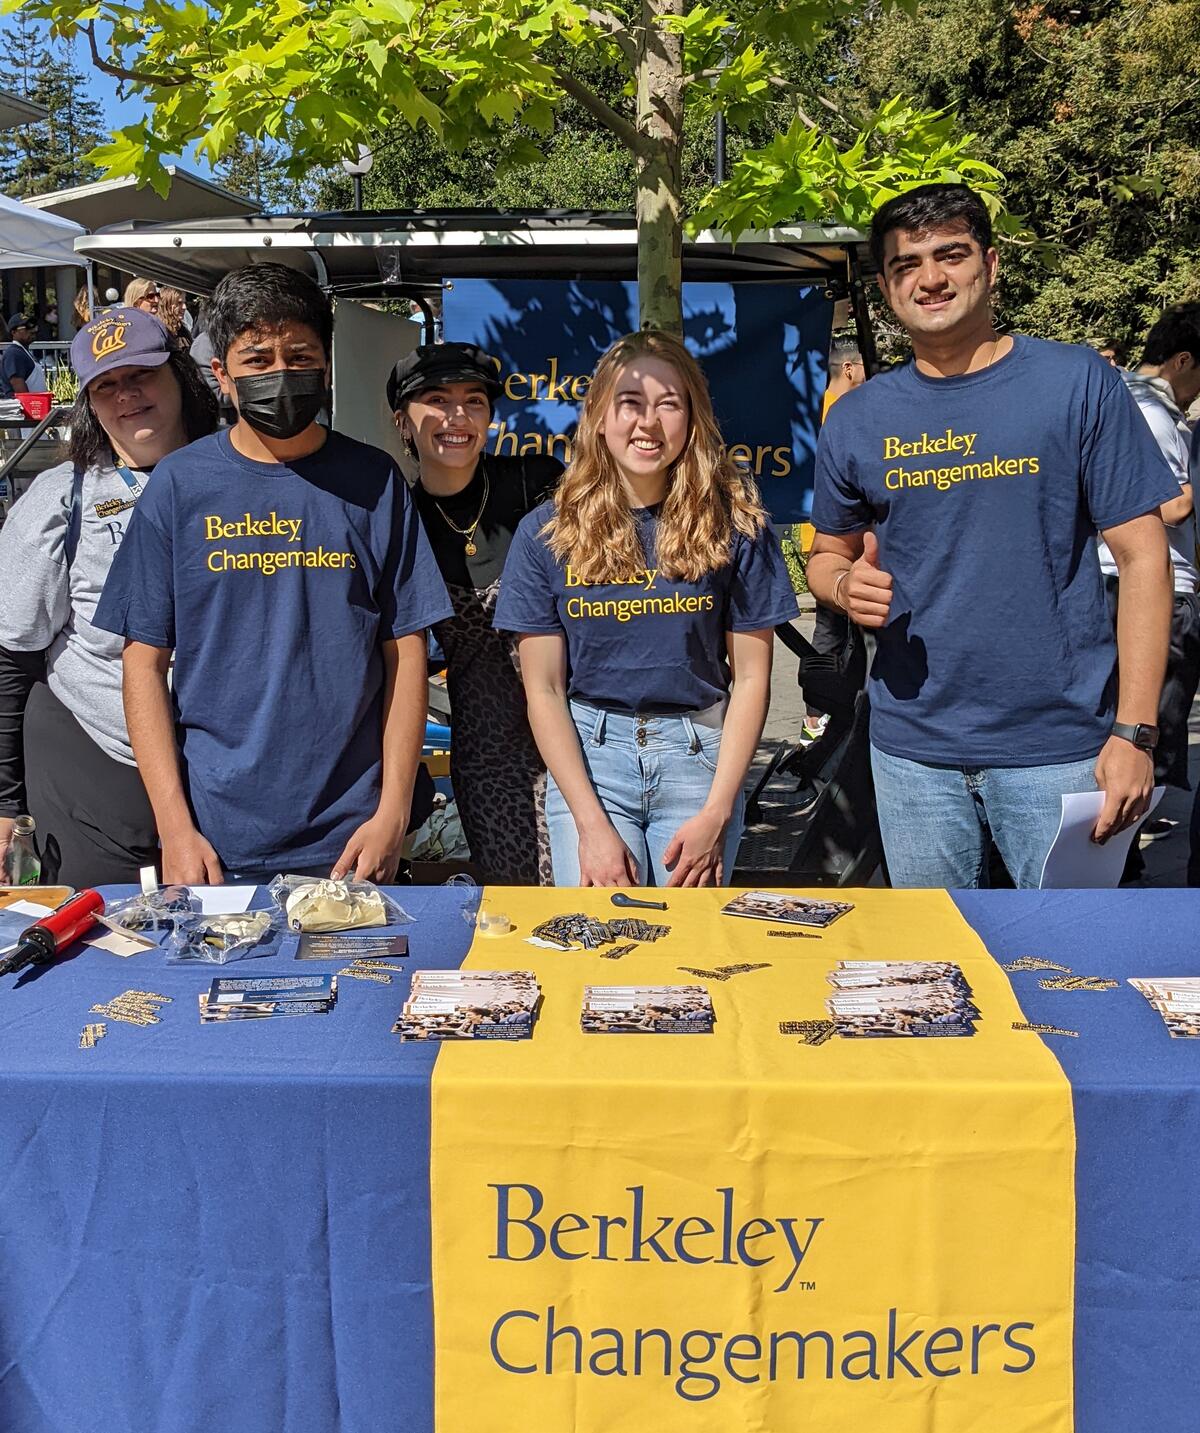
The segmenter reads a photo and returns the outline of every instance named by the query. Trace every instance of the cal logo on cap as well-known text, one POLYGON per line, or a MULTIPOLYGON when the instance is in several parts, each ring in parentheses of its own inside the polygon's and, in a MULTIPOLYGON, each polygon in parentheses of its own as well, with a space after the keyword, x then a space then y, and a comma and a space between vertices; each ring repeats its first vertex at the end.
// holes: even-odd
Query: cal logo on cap
POLYGON ((91 331, 93 335, 91 345, 92 357, 98 360, 127 346, 124 337, 128 324, 126 320, 105 321, 95 326, 91 331))

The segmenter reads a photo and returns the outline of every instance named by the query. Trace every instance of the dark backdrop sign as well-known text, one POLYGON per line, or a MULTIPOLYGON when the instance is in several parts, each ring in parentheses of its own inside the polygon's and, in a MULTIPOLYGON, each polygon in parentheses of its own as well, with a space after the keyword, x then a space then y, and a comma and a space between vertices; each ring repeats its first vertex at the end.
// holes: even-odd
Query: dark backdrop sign
MULTIPOLYGON (((817 288, 774 285, 685 284, 683 300, 685 340, 708 376, 718 419, 734 460, 754 475, 776 523, 797 522, 809 516, 821 398, 825 389, 832 306, 817 288)), ((504 454, 551 453, 567 462, 577 417, 597 359, 614 340, 638 327, 636 285, 616 282, 455 280, 444 296, 444 329, 447 340, 477 343, 500 360, 504 384, 488 444, 491 451, 504 454)))

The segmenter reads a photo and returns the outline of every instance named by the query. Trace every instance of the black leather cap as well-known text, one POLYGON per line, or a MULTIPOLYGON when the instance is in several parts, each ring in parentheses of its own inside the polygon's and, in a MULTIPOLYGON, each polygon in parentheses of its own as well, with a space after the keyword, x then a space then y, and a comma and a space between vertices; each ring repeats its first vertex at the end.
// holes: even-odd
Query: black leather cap
POLYGON ((420 346, 397 362, 387 382, 387 396, 390 408, 394 411, 406 400, 425 390, 452 383, 478 382, 484 386, 492 403, 501 391, 498 362, 475 344, 446 343, 420 346))

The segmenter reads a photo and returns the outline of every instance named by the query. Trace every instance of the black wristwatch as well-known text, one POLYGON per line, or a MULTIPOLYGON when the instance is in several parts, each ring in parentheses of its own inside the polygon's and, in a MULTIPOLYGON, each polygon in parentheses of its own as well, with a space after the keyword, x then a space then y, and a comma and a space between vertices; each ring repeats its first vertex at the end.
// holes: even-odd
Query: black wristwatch
POLYGON ((1159 738, 1159 730, 1157 726, 1140 723, 1134 724, 1115 722, 1112 727, 1112 734, 1128 741, 1141 750, 1153 754, 1159 738))

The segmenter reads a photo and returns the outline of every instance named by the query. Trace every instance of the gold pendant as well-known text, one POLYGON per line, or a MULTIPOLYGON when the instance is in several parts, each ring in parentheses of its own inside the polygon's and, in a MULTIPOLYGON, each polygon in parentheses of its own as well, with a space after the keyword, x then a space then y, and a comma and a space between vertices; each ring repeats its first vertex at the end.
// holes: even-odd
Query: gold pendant
POLYGON ((467 556, 474 556, 477 552, 476 544, 472 540, 468 539, 465 546, 465 552, 467 556))

